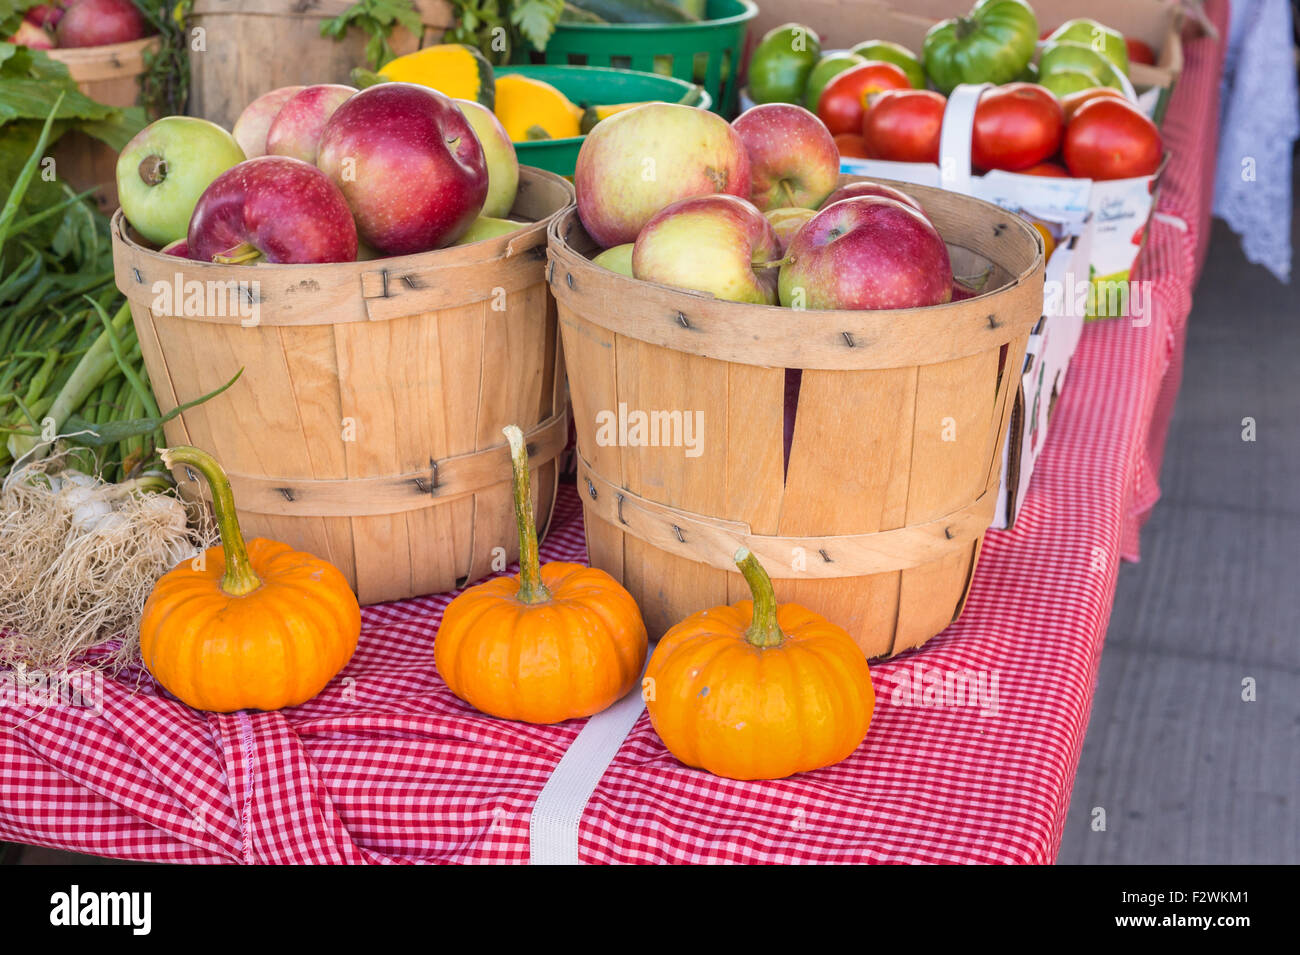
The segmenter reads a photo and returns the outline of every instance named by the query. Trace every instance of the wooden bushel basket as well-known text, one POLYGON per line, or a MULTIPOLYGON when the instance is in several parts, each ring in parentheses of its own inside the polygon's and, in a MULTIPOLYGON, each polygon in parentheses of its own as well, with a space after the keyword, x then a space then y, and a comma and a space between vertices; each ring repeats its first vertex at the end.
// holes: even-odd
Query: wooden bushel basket
MULTIPOLYGON (((139 80, 145 71, 145 54, 157 51, 161 42, 157 35, 125 43, 83 48, 54 49, 46 51, 51 58, 63 63, 83 94, 105 105, 124 108, 135 105, 139 95, 139 80)), ((53 154, 59 176, 78 192, 99 187, 93 197, 99 210, 109 215, 117 208, 116 168, 117 152, 106 144, 76 129, 63 135, 56 144, 53 154)))
MULTIPOLYGON (((545 243, 551 218, 572 203, 572 187, 560 177, 524 166, 512 216, 535 223, 506 236, 423 254, 342 264, 226 266, 164 256, 137 244, 119 211, 112 224, 116 281, 129 303, 151 382, 163 412, 215 390, 243 368, 242 377, 227 392, 183 413, 165 427, 168 442, 196 445, 215 454, 230 474, 240 520, 247 535, 272 537, 327 559, 340 568, 366 604, 449 590, 485 576, 517 557, 509 453, 501 427, 517 423, 527 436, 539 529, 544 531, 551 514, 568 423, 554 307, 545 281, 545 243), (211 307, 233 288, 240 305, 211 307), (207 293, 215 302, 197 307, 207 293)), ((179 469, 183 490, 198 493, 179 469)))
POLYGON ((774 579, 779 600, 797 601, 845 627, 869 658, 888 656, 921 644, 953 622, 962 610, 982 541, 995 509, 1003 445, 1029 333, 1043 311, 1043 244, 1037 232, 1018 216, 991 204, 937 189, 893 183, 919 200, 948 244, 956 275, 989 274, 984 295, 948 305, 901 311, 803 311, 741 304, 629 278, 591 264, 594 246, 573 209, 553 221, 550 240, 551 285, 557 304, 578 439, 578 476, 590 561, 622 581, 638 602, 653 637, 694 611, 748 597, 732 558, 742 543, 757 555, 774 579), (783 475, 786 369, 802 369, 788 468, 783 475), (702 424, 694 449, 673 426, 673 411, 702 424), (658 414, 659 434, 644 424, 658 414))
MULTIPOLYGON (((190 30, 201 30, 202 50, 191 43, 190 60, 192 82, 188 112, 230 129, 246 106, 257 97, 281 86, 335 83, 351 85, 351 69, 366 65, 365 48, 369 34, 354 26, 341 41, 321 36, 321 23, 342 13, 352 5, 351 0, 196 0, 187 20, 190 30)), ((388 42, 398 55, 404 55, 438 39, 456 20, 448 0, 413 0, 424 30, 417 38, 400 25, 394 27, 388 42)))

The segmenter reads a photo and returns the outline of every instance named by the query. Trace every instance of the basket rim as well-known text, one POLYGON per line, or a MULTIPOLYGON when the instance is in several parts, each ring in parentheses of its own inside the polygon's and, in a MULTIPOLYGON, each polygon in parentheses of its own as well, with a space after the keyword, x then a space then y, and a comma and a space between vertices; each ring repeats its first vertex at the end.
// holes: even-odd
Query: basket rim
MULTIPOLYGON (((908 309, 874 310, 796 310, 778 305, 756 305, 720 300, 710 294, 636 279, 602 268, 564 239, 569 223, 581 223, 576 205, 554 218, 548 231, 549 279, 553 295, 562 307, 571 308, 577 282, 584 276, 610 288, 610 308, 580 317, 620 334, 652 344, 726 361, 768 367, 840 370, 873 369, 931 364, 979 353, 1027 334, 1040 318, 1045 265, 1042 235, 1020 216, 988 201, 942 189, 871 177, 869 181, 893 186, 923 201, 929 195, 957 198, 1004 220, 1035 245, 1034 259, 1007 283, 966 300, 908 309), (907 348, 889 340, 926 330, 948 330, 957 339, 945 342, 949 351, 921 356, 925 344, 907 348), (648 320, 634 328, 614 314, 622 302, 646 298, 646 289, 661 307, 657 324, 652 307, 640 309, 648 320), (723 346, 707 338, 733 332, 743 317, 746 345, 737 340, 723 346), (1003 309, 1023 298, 1039 304, 1032 312, 1003 309), (962 330, 947 329, 944 317, 967 314, 962 330), (793 312, 804 325, 797 337, 788 334, 793 312), (885 343, 895 352, 882 362, 878 354, 885 343)), ((841 176, 841 182, 869 179, 863 176, 841 176)))
POLYGON ((741 25, 757 17, 760 7, 752 0, 735 0, 743 5, 744 9, 736 14, 726 17, 674 23, 557 23, 555 32, 605 34, 631 34, 661 32, 686 33, 694 31, 741 25))
MULTIPOLYGON (((257 263, 249 274, 269 275, 269 269, 284 274, 329 268, 351 268, 357 275, 386 269, 396 271, 431 264, 432 257, 439 256, 437 264, 447 264, 454 258, 458 265, 484 264, 518 254, 539 234, 546 235, 553 220, 575 205, 573 186, 564 177, 536 167, 520 164, 520 183, 527 178, 562 186, 568 194, 568 202, 522 229, 462 246, 449 246, 424 252, 347 262, 317 263, 257 263)), ((177 262, 184 263, 184 270, 228 272, 231 268, 242 269, 248 266, 234 266, 167 255, 146 245, 130 225, 119 204, 110 219, 110 236, 114 244, 120 243, 128 250, 171 265, 177 262)))

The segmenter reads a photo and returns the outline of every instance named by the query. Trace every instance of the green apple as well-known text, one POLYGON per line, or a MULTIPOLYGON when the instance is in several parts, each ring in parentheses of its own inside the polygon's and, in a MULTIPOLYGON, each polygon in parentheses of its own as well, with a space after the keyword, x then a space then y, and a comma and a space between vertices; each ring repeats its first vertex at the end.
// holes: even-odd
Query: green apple
POLYGON ((519 166, 515 148, 502 124, 490 110, 475 101, 458 99, 454 101, 475 132, 483 149, 488 168, 489 182, 488 193, 480 214, 489 217, 504 217, 510 213, 517 195, 519 176, 519 166))
POLYGON ((487 216, 478 216, 466 231, 452 244, 457 245, 465 245, 508 234, 518 230, 529 224, 505 219, 487 216))
POLYGON ((632 255, 635 247, 634 243, 624 243, 605 250, 593 258, 593 263, 609 270, 629 277, 633 277, 632 264, 632 255))
POLYGON ((186 237, 191 216, 198 200, 208 185, 222 173, 245 159, 244 153, 232 135, 220 126, 203 119, 181 116, 169 116, 153 122, 131 139, 119 155, 116 167, 116 181, 122 210, 129 223, 142 236, 160 247, 186 237))

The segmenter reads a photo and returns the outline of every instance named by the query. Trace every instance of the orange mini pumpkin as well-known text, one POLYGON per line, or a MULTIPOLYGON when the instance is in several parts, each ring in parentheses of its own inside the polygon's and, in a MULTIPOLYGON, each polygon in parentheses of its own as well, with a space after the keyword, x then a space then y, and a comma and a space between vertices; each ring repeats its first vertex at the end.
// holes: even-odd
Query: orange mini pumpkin
POLYGON ((221 712, 249 709, 273 710, 302 703, 316 695, 347 664, 357 644, 361 622, 358 602, 342 574, 330 563, 275 541, 255 537, 246 545, 236 517, 232 491, 226 475, 214 458, 197 448, 184 446, 159 451, 166 466, 186 465, 201 474, 210 486, 222 544, 207 550, 201 559, 186 560, 159 579, 145 605, 140 624, 140 644, 144 665, 169 692, 196 709, 221 712))
POLYGON ((554 562, 539 567, 538 545, 529 486, 528 458, 521 431, 514 425, 504 428, 511 450, 515 515, 520 539, 520 574, 495 578, 465 591, 447 606, 435 642, 435 665, 453 694, 488 715, 538 724, 549 724, 592 715, 606 708, 636 687, 648 649, 647 633, 639 609, 630 594, 606 572, 574 563, 554 562))
POLYGON ((720 776, 742 780, 775 779, 832 765, 848 757, 865 738, 874 708, 874 692, 866 659, 847 632, 818 614, 791 602, 777 606, 771 580, 752 553, 742 547, 735 558, 754 598, 696 613, 672 627, 658 644, 646 671, 645 696, 652 724, 670 752, 682 762, 720 776))

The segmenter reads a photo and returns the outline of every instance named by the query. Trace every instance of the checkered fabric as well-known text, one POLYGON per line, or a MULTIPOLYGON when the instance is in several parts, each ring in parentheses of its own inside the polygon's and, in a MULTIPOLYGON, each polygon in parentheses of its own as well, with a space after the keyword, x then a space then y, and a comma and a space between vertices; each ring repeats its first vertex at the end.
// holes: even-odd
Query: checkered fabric
MULTIPOLYGON (((1136 553, 1138 529, 1155 499, 1163 440, 1177 387, 1184 326, 1205 236, 1222 48, 1210 39, 1191 40, 1165 129, 1172 157, 1139 276, 1154 283, 1154 311, 1148 326, 1121 319, 1090 324, 1085 331, 1016 529, 989 534, 963 618, 923 648, 872 668, 879 704, 868 738, 853 756, 837 766, 778 782, 737 783, 684 767, 666 751, 643 713, 590 798, 579 831, 580 858, 586 862, 1051 862, 1059 846, 1122 555, 1136 553), (984 699, 956 701, 957 678, 983 680, 984 699)), ((140 670, 106 682, 102 710, 0 706, 0 838, 108 856, 190 863, 526 862, 530 807, 583 722, 541 728, 483 717, 451 695, 433 668, 433 638, 450 594, 367 608, 359 648, 347 669, 311 702, 283 712, 212 715, 195 712, 166 695, 140 670)), ((579 497, 567 486, 560 495, 543 559, 584 559, 579 497)), ((1226 2, 1209 4, 1219 28, 1226 27, 1226 2)))

